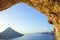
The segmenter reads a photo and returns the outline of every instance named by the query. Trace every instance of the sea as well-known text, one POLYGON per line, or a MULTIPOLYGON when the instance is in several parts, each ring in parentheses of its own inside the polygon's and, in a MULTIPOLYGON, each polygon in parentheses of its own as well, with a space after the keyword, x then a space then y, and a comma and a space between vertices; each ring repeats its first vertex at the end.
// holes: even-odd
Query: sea
POLYGON ((1 40, 55 40, 55 39, 54 35, 42 34, 25 34, 24 36, 12 39, 0 39, 1 40))

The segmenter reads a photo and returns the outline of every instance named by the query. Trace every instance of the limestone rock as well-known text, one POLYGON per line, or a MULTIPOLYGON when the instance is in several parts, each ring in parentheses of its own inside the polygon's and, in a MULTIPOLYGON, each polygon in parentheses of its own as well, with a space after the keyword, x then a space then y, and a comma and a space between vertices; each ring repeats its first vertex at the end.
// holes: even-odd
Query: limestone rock
POLYGON ((47 16, 49 20, 48 21, 49 23, 54 24, 55 32, 56 40, 60 40, 60 0, 0 0, 0 11, 7 9, 12 6, 18 3, 22 2, 28 4, 28 5, 33 7, 47 16))

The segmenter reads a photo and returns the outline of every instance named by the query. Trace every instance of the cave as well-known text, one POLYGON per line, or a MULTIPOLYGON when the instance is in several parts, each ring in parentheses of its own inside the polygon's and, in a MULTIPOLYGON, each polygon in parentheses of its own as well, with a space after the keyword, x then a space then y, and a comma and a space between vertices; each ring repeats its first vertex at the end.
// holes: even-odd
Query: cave
POLYGON ((60 0, 0 0, 0 11, 3 11, 11 7, 12 6, 22 2, 32 7, 41 12, 47 16, 49 20, 48 21, 49 23, 54 25, 55 31, 54 30, 55 34, 55 40, 60 40, 60 0))

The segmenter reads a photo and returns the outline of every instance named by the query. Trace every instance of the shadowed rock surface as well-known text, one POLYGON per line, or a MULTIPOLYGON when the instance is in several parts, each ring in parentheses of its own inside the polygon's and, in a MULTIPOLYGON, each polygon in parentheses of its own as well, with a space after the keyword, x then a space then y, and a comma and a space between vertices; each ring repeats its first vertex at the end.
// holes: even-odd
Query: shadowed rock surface
POLYGON ((4 32, 0 33, 0 39, 10 39, 14 38, 21 37, 24 35, 15 31, 11 28, 7 28, 4 32))
MULTIPOLYGON (((36 9, 44 14, 48 17, 48 21, 49 23, 54 25, 55 36, 56 38, 54 39, 59 40, 60 40, 60 0, 0 0, 0 11, 7 9, 12 6, 18 3, 22 3, 21 2, 25 3, 30 6, 36 9)), ((21 9, 20 8, 20 10, 21 10, 21 9)))

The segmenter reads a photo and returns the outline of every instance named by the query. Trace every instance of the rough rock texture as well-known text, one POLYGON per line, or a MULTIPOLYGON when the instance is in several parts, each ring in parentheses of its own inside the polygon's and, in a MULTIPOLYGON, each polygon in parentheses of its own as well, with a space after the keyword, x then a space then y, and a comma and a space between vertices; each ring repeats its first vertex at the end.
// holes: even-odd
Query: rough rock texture
POLYGON ((49 20, 48 21, 50 24, 54 24, 55 31, 54 29, 55 33, 55 38, 56 40, 60 40, 60 0, 0 0, 0 11, 4 10, 18 3, 22 2, 28 4, 28 5, 33 7, 47 16, 49 20))

